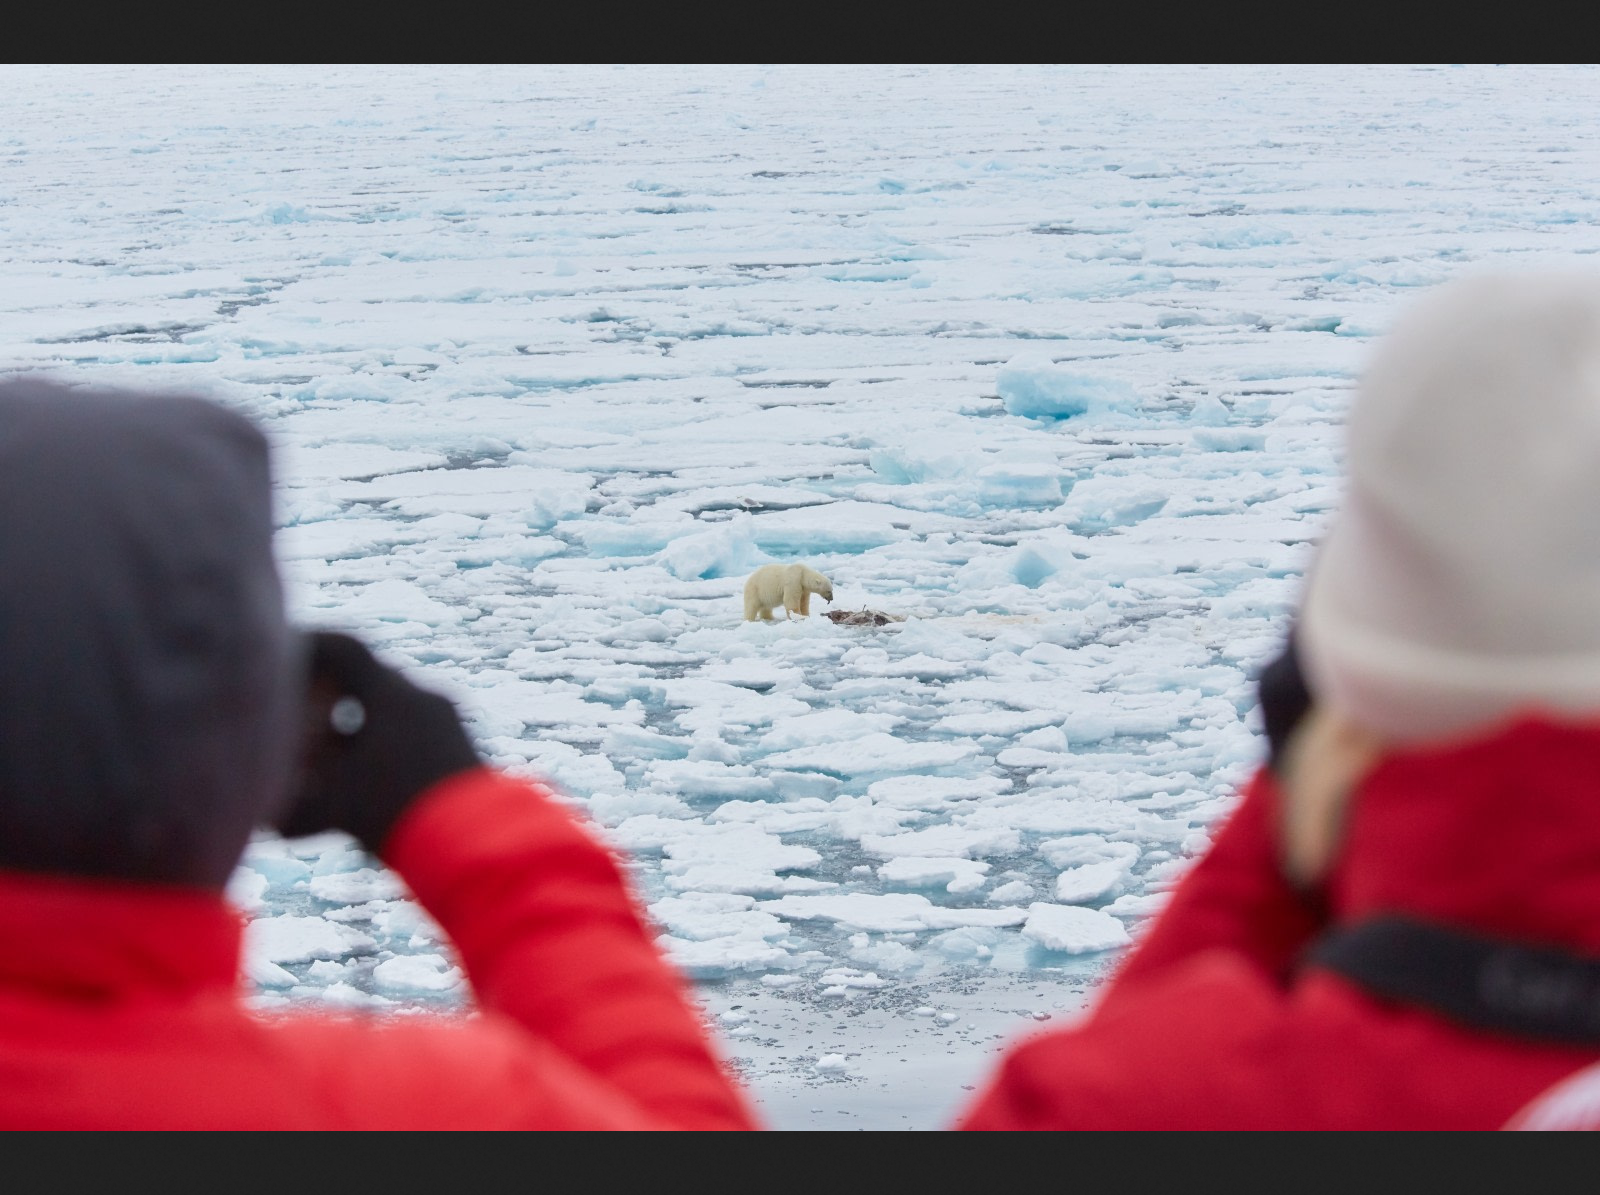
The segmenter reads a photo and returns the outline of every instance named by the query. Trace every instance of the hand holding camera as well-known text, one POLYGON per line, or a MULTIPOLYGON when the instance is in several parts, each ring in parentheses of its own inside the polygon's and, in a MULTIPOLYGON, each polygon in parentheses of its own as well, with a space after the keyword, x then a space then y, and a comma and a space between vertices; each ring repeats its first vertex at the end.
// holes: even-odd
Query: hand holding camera
POLYGON ((298 785, 277 827, 284 836, 297 837, 334 829, 349 833, 376 854, 403 813, 420 794, 447 777, 481 765, 454 706, 447 698, 416 686, 397 671, 379 662, 365 645, 351 636, 332 632, 311 633, 310 678, 304 757, 298 785))

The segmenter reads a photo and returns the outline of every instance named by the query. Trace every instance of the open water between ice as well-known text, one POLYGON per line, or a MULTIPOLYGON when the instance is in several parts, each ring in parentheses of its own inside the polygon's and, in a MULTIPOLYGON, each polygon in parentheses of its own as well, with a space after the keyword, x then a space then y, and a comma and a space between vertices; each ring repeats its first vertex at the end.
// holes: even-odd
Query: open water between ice
MULTIPOLYGON (((1313 543, 1338 496, 1338 423, 1370 341, 1420 288, 1484 267, 1591 266, 1600 196, 1596 71, 1539 69, 30 69, 7 68, 0 131, 3 371, 211 393, 259 418, 279 448, 281 552, 298 620, 354 630, 458 700, 493 763, 553 780, 624 849, 668 951, 698 979, 708 1019, 778 1125, 931 1128, 948 1120, 1007 1039, 1069 1019, 1197 852, 1261 754, 1250 676, 1278 644, 1313 543), (832 577, 839 607, 905 616, 883 627, 741 622, 742 578, 771 560, 803 560, 832 577)), ((256 841, 232 887, 252 923, 248 965, 263 1007, 314 1004, 397 1012, 459 1006, 467 996, 447 946, 395 880, 340 837, 292 843, 256 841)))

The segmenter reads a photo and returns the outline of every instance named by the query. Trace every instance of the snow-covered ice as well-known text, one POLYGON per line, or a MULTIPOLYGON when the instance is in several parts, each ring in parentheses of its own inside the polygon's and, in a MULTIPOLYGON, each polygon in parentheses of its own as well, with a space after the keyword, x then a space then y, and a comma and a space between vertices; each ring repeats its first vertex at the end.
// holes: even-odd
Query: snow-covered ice
MULTIPOLYGON (((1075 1009, 1178 879, 1262 753, 1250 676, 1278 643, 1315 539, 1339 496, 1338 425, 1370 343, 1419 289, 1476 268, 1585 265, 1600 244, 1595 70, 1538 68, 369 68, 93 69, 8 68, 0 133, 1 372, 208 392, 260 419, 278 449, 280 552, 297 620, 352 629, 459 702, 493 763, 554 781, 626 850, 665 947, 695 976, 712 1024, 778 1124, 930 1126, 950 1115, 1007 1037, 1075 1009), (739 593, 750 568, 800 558, 833 578, 837 609, 882 609, 906 620, 871 629, 812 619, 744 625, 739 593)), ((399 1010, 458 1005, 470 997, 446 942, 397 881, 338 836, 296 843, 253 842, 229 895, 251 921, 247 970, 265 1002, 399 1010)))
POLYGON ((1130 941, 1123 923, 1105 911, 1069 905, 1037 903, 1030 906, 1021 933, 1047 950, 1078 954, 1099 952, 1126 945, 1130 941))

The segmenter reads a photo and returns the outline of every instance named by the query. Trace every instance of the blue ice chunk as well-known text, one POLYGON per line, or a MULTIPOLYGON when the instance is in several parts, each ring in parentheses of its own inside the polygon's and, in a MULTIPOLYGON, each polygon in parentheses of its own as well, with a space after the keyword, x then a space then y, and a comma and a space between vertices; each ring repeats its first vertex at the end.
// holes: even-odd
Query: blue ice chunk
POLYGON ((562 525, 559 530, 575 535, 579 538, 590 555, 605 557, 635 557, 651 555, 663 549, 683 529, 681 524, 662 522, 608 520, 604 522, 562 525))
POLYGON ((691 743, 687 737, 663 735, 644 727, 618 726, 610 730, 603 741, 603 749, 608 757, 630 760, 654 759, 682 759, 688 755, 691 743))
POLYGON ((1019 549, 1009 562, 1010 568, 1018 583, 1030 588, 1036 588, 1045 580, 1059 571, 1059 562, 1048 558, 1030 547, 1024 547, 1019 549))
POLYGON ((1041 463, 1001 464, 986 465, 978 471, 979 499, 986 507, 1048 507, 1058 505, 1063 497, 1059 466, 1041 463))
POLYGON ((259 218, 263 223, 277 224, 304 223, 309 222, 314 218, 305 207, 293 205, 287 202, 281 202, 265 209, 259 214, 259 218))
POLYGON ((251 854, 247 862, 252 869, 264 876, 273 888, 290 889, 296 882, 309 878, 312 873, 312 867, 299 859, 288 856, 278 856, 262 854, 251 854))
POLYGON ((1063 368, 1042 353, 1030 352, 1015 356, 1001 368, 995 383, 1008 413, 1031 418, 1066 418, 1079 415, 1134 411, 1139 397, 1133 387, 1122 380, 1079 373, 1063 368))
POLYGON ((1231 410, 1216 395, 1208 394, 1197 400, 1190 414, 1190 422, 1199 426, 1222 427, 1228 425, 1231 420, 1231 410))
POLYGON ((1343 317, 1332 315, 1315 317, 1291 321, 1284 325, 1285 330, 1327 332, 1338 332, 1343 317))
POLYGON ((311 874, 316 877, 354 872, 370 865, 370 859, 359 847, 347 842, 337 842, 322 852, 315 863, 311 865, 311 874))
POLYGON ((908 444, 880 446, 871 450, 868 464, 884 481, 895 485, 917 484, 938 480, 955 480, 974 474, 982 465, 983 457, 981 453, 949 449, 942 445, 908 444))
POLYGON ((995 950, 1008 936, 1001 930, 988 927, 960 927, 934 935, 928 940, 926 948, 953 963, 971 965, 985 965, 992 961, 995 950))
POLYGON ((1084 479, 1076 485, 1062 508, 1069 527, 1081 534, 1093 534, 1139 522, 1161 511, 1171 496, 1161 483, 1136 476, 1108 475, 1084 479))
POLYGON ((771 559, 756 544, 752 535, 751 520, 747 516, 715 527, 711 530, 683 536, 674 540, 657 555, 656 560, 680 580, 705 579, 738 575, 749 572, 771 559))

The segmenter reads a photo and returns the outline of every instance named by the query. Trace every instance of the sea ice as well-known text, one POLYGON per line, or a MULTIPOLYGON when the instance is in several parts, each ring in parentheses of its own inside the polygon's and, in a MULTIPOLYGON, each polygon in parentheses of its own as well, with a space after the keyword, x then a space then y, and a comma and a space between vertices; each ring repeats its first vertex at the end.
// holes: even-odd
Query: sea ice
POLYGON ((373 983, 385 992, 438 992, 452 990, 463 982, 463 973, 438 954, 414 954, 397 956, 380 962, 373 969, 373 983))
POLYGON ((1093 953, 1126 945, 1130 939, 1122 922, 1102 911, 1067 905, 1036 903, 1029 906, 1026 921, 1022 929, 1023 936, 1047 949, 1072 954, 1093 953))
POLYGON ((1101 899, 1119 887, 1127 874, 1127 868, 1114 860, 1076 866, 1063 872, 1057 878, 1054 890, 1055 900, 1064 904, 1081 904, 1101 899))
POLYGON ((228 901, 242 913, 251 914, 262 912, 268 906, 265 897, 271 882, 267 876, 250 867, 240 867, 230 879, 226 891, 228 901))
POLYGON ((863 850, 887 859, 927 856, 972 859, 979 856, 1014 853, 1020 847, 1020 835, 1006 827, 962 826, 952 824, 891 835, 869 834, 861 837, 863 850))
POLYGON ((990 864, 963 858, 930 858, 911 856, 894 857, 877 869, 878 876, 887 883, 897 886, 918 887, 941 887, 953 894, 964 894, 977 891, 983 887, 990 864))
POLYGON ((335 959, 372 949, 376 943, 371 937, 349 927, 314 916, 277 915, 259 917, 248 924, 245 936, 246 957, 279 964, 324 959, 335 959))
POLYGON ((1062 418, 1089 413, 1126 412, 1137 408, 1138 396, 1133 387, 1121 379, 1092 375, 1059 366, 1046 355, 1034 351, 1016 355, 997 374, 996 386, 1007 410, 1014 415, 1049 418, 1062 418))
POLYGON ((802 920, 819 919, 835 922, 853 930, 875 932, 913 932, 925 929, 945 929, 961 926, 1008 926, 1022 923, 1026 915, 1019 909, 954 908, 935 905, 925 897, 914 894, 840 893, 836 894, 790 895, 760 902, 759 908, 783 917, 802 920))
MULTIPOLYGON (((673 955, 711 987, 797 1000, 836 967, 879 976, 852 999, 946 1004, 947 984, 970 985, 969 1008, 1011 1009, 1013 982, 1081 993, 1179 880, 1264 753, 1251 677, 1280 645, 1315 544, 1339 500, 1341 421, 1373 341, 1422 287, 1470 270, 1570 265, 1592 253, 1600 168, 1583 146, 1600 87, 1593 68, 1227 68, 660 67, 151 69, 14 67, 3 97, 3 374, 209 393, 259 419, 276 449, 280 557, 297 622, 355 630, 415 679, 457 699, 488 762, 550 783, 624 849, 673 955), (903 621, 841 627, 819 617, 745 625, 739 591, 751 567, 802 559, 833 579, 837 609, 881 611, 903 621)), ((288 843, 260 835, 229 890, 247 917, 246 973, 276 1001, 381 1010, 465 1004, 467 987, 378 987, 418 958, 422 984, 445 976, 442 930, 346 837, 288 843)), ((838 1018, 804 1057, 858 1052, 865 1017, 838 1018)), ((740 1038, 739 1056, 767 1091, 796 1079, 740 1038)), ((866 1104, 892 1090, 807 1072, 866 1104)))
POLYGON ((405 889, 392 872, 364 867, 353 872, 345 872, 313 877, 308 884, 310 894, 320 900, 338 904, 352 904, 375 900, 391 900, 403 894, 405 889))

